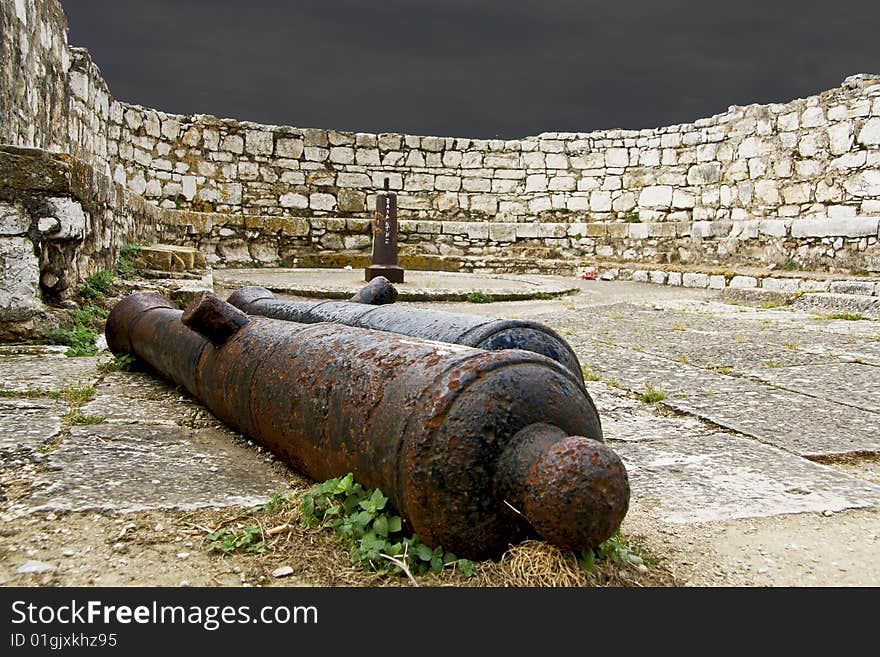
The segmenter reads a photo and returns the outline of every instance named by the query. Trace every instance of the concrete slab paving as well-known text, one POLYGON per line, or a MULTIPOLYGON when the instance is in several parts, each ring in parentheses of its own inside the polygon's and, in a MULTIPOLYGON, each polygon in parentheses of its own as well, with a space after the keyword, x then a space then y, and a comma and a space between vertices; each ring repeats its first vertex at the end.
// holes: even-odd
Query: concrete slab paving
POLYGON ((850 362, 833 362, 821 365, 805 365, 755 370, 750 372, 751 376, 784 389, 873 412, 880 413, 880 367, 866 364, 850 362))
POLYGON ((614 345, 571 338, 570 343, 578 355, 582 365, 597 375, 605 382, 612 382, 622 387, 642 393, 649 389, 660 390, 668 396, 685 397, 692 394, 733 392, 742 389, 743 382, 735 377, 648 353, 614 345))
MULTIPOLYGON (((551 325, 571 343, 586 369, 601 378, 585 383, 598 408, 605 436, 627 465, 633 487, 632 520, 658 524, 661 533, 672 527, 677 541, 711 524, 720 531, 753 521, 771 523, 795 516, 814 522, 830 521, 855 513, 874 513, 880 506, 880 422, 876 393, 880 379, 880 322, 833 320, 798 311, 733 306, 713 299, 714 292, 617 282, 571 280, 580 296, 487 304, 398 302, 490 316, 531 318, 551 325), (637 397, 650 386, 666 393, 662 402, 650 405, 637 397)), ((100 373, 95 365, 109 357, 66 359, 63 347, 0 347, 0 507, 0 517, 25 525, 58 512, 93 511, 175 513, 174 509, 251 506, 298 477, 290 469, 222 425, 184 392, 146 372, 100 373), (60 417, 73 405, 35 393, 94 385, 95 397, 80 407, 81 413, 106 418, 99 424, 69 427, 60 417)), ((474 283, 463 279, 456 283, 461 291, 474 283)), ((871 519, 867 534, 880 527, 871 519)))
POLYGON ((81 410, 84 414, 104 417, 108 422, 161 424, 163 423, 190 426, 207 426, 218 423, 212 414, 184 391, 175 387, 170 383, 146 372, 114 372, 105 376, 97 387, 94 399, 83 406, 81 410))
POLYGON ((61 417, 70 409, 69 405, 61 401, 47 398, 0 398, 0 455, 24 451, 29 452, 38 450, 59 435, 62 429, 61 417))
POLYGON ((93 385, 98 379, 100 375, 96 367, 98 359, 94 357, 67 358, 60 350, 47 350, 42 351, 34 350, 26 354, 17 353, 0 355, 0 390, 15 392, 59 391, 66 388, 93 385))
POLYGON ((658 514, 666 521, 673 523, 690 523, 797 513, 835 511, 880 505, 880 487, 772 447, 741 437, 714 432, 691 440, 668 439, 660 441, 614 442, 613 446, 627 466, 634 498, 655 501, 658 514))
POLYGON ((15 504, 12 514, 49 510, 58 511, 106 510, 126 512, 163 508, 192 509, 209 506, 249 506, 263 502, 271 492, 285 487, 287 467, 279 464, 272 456, 249 447, 231 431, 224 429, 199 429, 143 424, 129 426, 105 423, 87 426, 75 426, 59 448, 51 454, 43 471, 34 481, 31 494, 15 504))
POLYGON ((735 393, 699 394, 665 400, 664 404, 681 412, 690 413, 731 430, 748 435, 805 457, 813 458, 855 453, 880 453, 880 414, 755 383, 748 389, 748 382, 742 382, 743 388, 735 393))

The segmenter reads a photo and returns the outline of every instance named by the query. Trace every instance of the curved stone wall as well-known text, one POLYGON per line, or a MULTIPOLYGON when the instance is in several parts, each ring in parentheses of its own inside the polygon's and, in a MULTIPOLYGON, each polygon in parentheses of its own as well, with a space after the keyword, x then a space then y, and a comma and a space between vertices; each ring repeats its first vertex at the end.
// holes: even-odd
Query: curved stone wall
MULTIPOLYGON (((880 215, 880 77, 852 76, 841 87, 787 103, 738 107, 693 123, 637 131, 607 130, 584 133, 550 133, 507 141, 393 134, 370 134, 255 124, 203 115, 174 115, 114 100, 86 50, 66 46, 64 17, 56 0, 0 0, 3 37, 3 107, 0 141, 68 153, 110 179, 128 195, 155 204, 159 239, 200 247, 216 266, 362 264, 369 257, 372 197, 386 176, 399 195, 404 266, 471 269, 567 271, 594 261, 763 265, 791 262, 800 267, 831 270, 880 270, 877 219, 880 215)), ((129 237, 144 227, 122 226, 129 237)))

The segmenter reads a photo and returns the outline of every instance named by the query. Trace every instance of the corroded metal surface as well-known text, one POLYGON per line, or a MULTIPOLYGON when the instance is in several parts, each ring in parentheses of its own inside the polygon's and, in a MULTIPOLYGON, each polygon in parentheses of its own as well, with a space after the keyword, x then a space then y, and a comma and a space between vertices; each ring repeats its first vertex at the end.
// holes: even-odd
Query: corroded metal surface
POLYGON ((468 346, 487 350, 520 349, 544 355, 564 365, 583 383, 582 371, 577 356, 565 340, 550 327, 535 321, 490 319, 483 316, 420 309, 393 305, 371 306, 343 301, 301 302, 278 300, 268 289, 249 285, 229 295, 228 302, 250 315, 258 315, 302 323, 332 322, 355 327, 391 332, 424 339, 468 346))
MULTIPOLYGON (((604 442, 596 408, 578 378, 554 360, 523 350, 487 351, 327 323, 301 324, 254 316, 219 347, 182 323, 182 312, 159 303, 153 294, 134 294, 120 301, 107 320, 108 343, 115 353, 131 353, 188 390, 223 421, 267 447, 295 469, 318 481, 352 472, 364 486, 381 488, 410 527, 427 543, 472 558, 496 557, 511 543, 536 534, 569 550, 598 545, 620 525, 629 503, 627 470, 604 442)), ((211 336, 215 321, 206 316, 189 324, 211 336)), ((193 305, 212 307, 197 298, 193 305)), ((201 317, 187 309, 187 317, 201 317)))
POLYGON ((372 305, 382 305, 394 303, 398 296, 398 291, 386 277, 382 276, 377 276, 348 300, 353 303, 372 305))

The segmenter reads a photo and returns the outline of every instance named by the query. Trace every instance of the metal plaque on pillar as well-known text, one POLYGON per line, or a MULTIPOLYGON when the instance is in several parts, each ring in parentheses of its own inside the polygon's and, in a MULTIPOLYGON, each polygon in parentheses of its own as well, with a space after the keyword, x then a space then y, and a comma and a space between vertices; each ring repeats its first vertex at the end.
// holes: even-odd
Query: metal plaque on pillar
POLYGON ((397 211, 397 194, 390 191, 389 177, 384 180, 384 191, 377 194, 373 225, 373 236, 372 263, 365 271, 365 280, 369 281, 378 276, 383 276, 393 283, 404 283, 404 269, 398 265, 398 255, 397 234, 398 230, 397 211))

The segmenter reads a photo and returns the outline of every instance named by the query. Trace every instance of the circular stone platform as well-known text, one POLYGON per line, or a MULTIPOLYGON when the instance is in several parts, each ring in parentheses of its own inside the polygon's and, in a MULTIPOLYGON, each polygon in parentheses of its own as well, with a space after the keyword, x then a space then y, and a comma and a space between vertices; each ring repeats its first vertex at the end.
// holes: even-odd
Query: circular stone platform
MULTIPOLYGON (((394 284, 399 293, 398 300, 415 301, 466 301, 471 293, 481 293, 495 301, 536 299, 578 294, 580 290, 575 281, 556 276, 536 275, 463 273, 428 271, 405 271, 405 283, 394 284)), ((366 285, 363 269, 304 269, 261 268, 257 269, 226 269, 213 271, 215 287, 230 290, 250 285, 262 286, 277 294, 330 299, 348 299, 366 285)))

